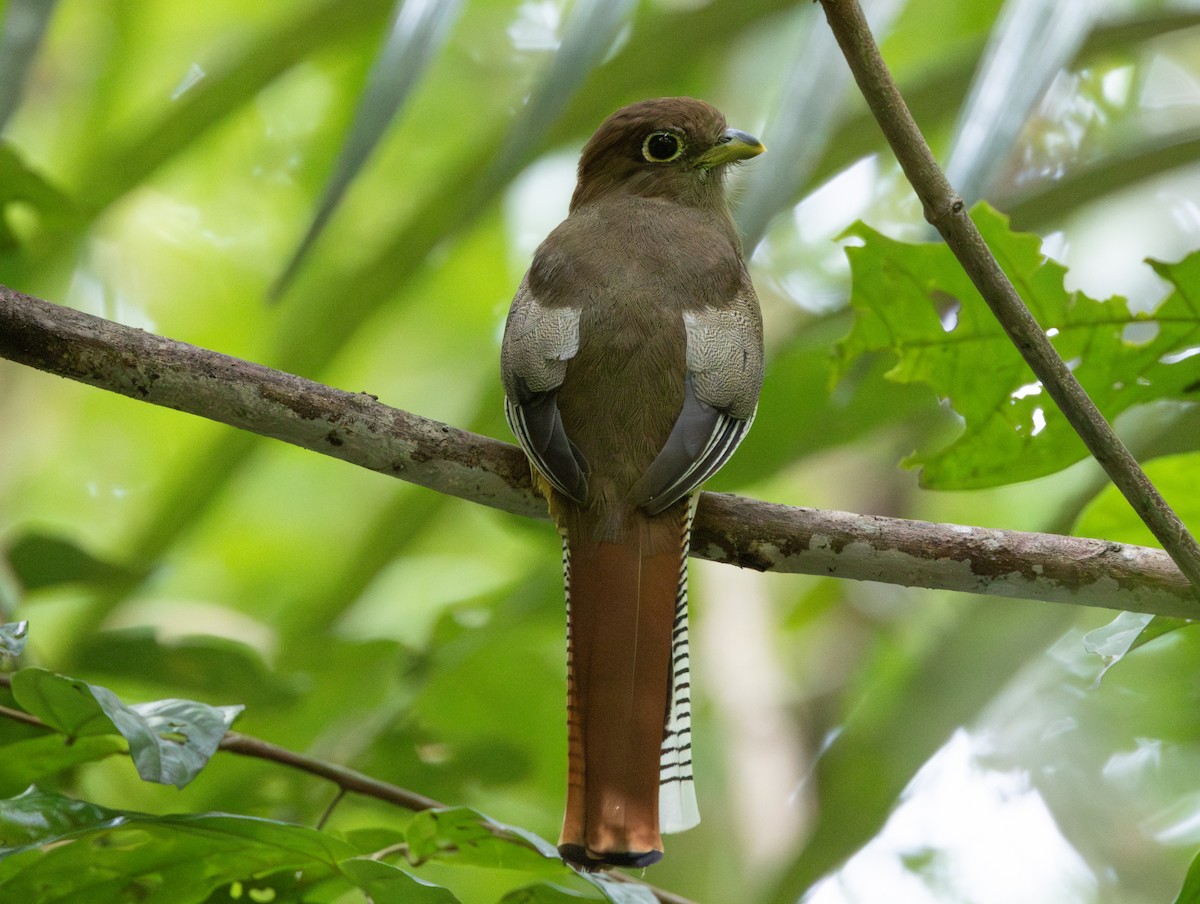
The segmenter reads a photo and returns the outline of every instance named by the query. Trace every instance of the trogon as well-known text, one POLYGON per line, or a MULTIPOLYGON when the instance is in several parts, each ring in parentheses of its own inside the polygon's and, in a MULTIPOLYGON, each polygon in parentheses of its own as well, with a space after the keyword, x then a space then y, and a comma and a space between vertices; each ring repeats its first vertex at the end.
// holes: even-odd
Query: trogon
POLYGON ((501 358, 506 417, 530 463, 562 539, 568 618, 568 788, 559 850, 564 859, 583 869, 647 865, 662 859, 662 831, 681 831, 699 822, 692 779, 686 563, 697 488, 725 462, 750 428, 763 378, 762 318, 730 213, 724 180, 731 166, 765 150, 756 137, 729 127, 719 110, 692 98, 660 98, 626 106, 605 119, 582 151, 568 217, 539 245, 506 319, 501 358))

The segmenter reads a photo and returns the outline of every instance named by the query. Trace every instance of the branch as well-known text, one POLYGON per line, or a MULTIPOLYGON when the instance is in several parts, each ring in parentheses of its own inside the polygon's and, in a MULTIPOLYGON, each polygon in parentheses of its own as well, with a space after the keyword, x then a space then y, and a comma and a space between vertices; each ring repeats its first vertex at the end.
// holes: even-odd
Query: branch
POLYGON ((351 792, 370 797, 414 811, 443 808, 447 805, 418 793, 374 778, 349 768, 290 750, 258 738, 229 730, 219 744, 219 750, 270 761, 320 777, 334 783, 344 792, 351 792))
POLYGON ((958 196, 942 173, 879 53, 858 0, 821 0, 826 17, 865 99, 924 208, 926 218, 938 230, 1018 350, 1092 454, 1192 584, 1200 594, 1200 546, 1160 494, 1078 382, 1021 299, 985 243, 958 196))
MULTIPOLYGON (((148 402, 184 411, 277 439, 445 493, 525 517, 545 517, 545 505, 531 488, 525 455, 516 447, 389 407, 366 393, 351 393, 52 304, 0 287, 0 357, 148 402)), ((1185 617, 1196 614, 1187 581, 1164 552, 1148 548, 1056 535, 979 528, 785 506, 705 492, 701 499, 692 542, 692 555, 762 571, 801 573, 1185 617)))

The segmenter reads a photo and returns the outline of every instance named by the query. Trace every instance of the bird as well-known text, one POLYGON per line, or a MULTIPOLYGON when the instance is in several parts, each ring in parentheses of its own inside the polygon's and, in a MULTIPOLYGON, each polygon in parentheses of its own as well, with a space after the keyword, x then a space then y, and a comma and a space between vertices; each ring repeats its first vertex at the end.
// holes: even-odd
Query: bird
POLYGON ((602 122, 582 150, 568 215, 537 248, 506 318, 500 358, 506 420, 530 462, 533 484, 544 495, 561 541, 567 616, 568 759, 566 805, 558 850, 564 861, 582 870, 649 866, 663 857, 662 832, 682 831, 698 823, 691 757, 690 666, 687 644, 687 560, 698 487, 724 464, 750 428, 757 406, 764 368, 762 320, 724 184, 731 166, 765 151, 758 138, 729 126, 717 108, 699 99, 667 96, 621 107, 602 122))

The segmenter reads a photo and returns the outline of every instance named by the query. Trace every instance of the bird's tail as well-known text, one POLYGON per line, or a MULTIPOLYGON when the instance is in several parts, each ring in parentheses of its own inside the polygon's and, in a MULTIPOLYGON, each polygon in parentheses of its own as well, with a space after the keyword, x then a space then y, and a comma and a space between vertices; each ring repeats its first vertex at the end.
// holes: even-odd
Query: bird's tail
POLYGON ((698 822, 691 774, 686 562, 692 507, 684 501, 632 532, 627 542, 613 543, 565 537, 563 562, 568 604, 568 712, 569 756, 567 806, 559 849, 564 858, 586 868, 650 865, 662 857, 661 831, 680 831, 698 822), (674 539, 668 543, 660 542, 665 532, 674 539))

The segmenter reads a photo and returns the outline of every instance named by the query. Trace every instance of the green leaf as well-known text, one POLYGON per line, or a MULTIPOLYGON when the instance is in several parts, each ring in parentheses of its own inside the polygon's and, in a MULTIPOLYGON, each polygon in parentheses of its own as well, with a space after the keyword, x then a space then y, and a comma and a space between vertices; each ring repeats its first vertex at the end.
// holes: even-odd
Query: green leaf
MULTIPOLYGON (((1162 548, 1116 488, 1109 483, 1091 502, 1076 521, 1074 532, 1080 536, 1095 537, 1118 542, 1162 548)), ((1195 526, 1200 525, 1200 493, 1196 493, 1196 475, 1200 466, 1200 453, 1193 452, 1159 457, 1144 464, 1146 473, 1185 524, 1195 526)))
POLYGON ((618 881, 603 873, 581 873, 580 875, 599 889, 604 894, 605 899, 616 904, 656 904, 658 899, 647 886, 618 881))
POLYGON ((0 901, 81 902, 88 904, 191 904, 205 900, 214 889, 236 880, 282 870, 302 871, 310 880, 336 874, 339 864, 358 853, 338 839, 311 829, 263 819, 228 815, 160 816, 126 813, 98 825, 88 825, 16 850, 0 859, 0 901))
POLYGON ((69 798, 32 786, 17 796, 0 802, 0 859, 8 849, 24 845, 39 844, 77 829, 105 823, 120 816, 119 812, 90 803, 69 798))
MULTIPOLYGON (((61 232, 69 224, 76 221, 76 210, 68 197, 26 162, 21 153, 7 141, 0 141, 0 208, 5 208, 14 203, 26 204, 36 214, 41 227, 50 232, 61 232)), ((0 226, 0 248, 6 248, 15 238, 6 222, 0 226)), ((6 83, 0 92, 11 86, 6 83)))
POLYGON ((601 900, 600 896, 566 888, 557 884, 547 881, 544 881, 513 890, 507 894, 500 900, 500 904, 570 904, 582 900, 601 900))
POLYGON ((1121 612, 1110 623, 1086 633, 1083 639, 1083 645, 1086 650, 1099 656, 1103 662, 1100 678, 1132 649, 1143 632, 1154 618, 1150 613, 1121 612))
POLYGON ((12 675, 12 692, 17 703, 27 712, 38 717, 49 726, 65 734, 70 739, 116 733, 116 727, 92 694, 90 684, 81 680, 73 679, 39 668, 21 669, 12 675))
POLYGON ((142 780, 183 787, 192 781, 205 766, 233 722, 242 711, 242 706, 213 706, 189 700, 169 699, 126 706, 107 688, 91 686, 91 692, 121 733, 129 741, 130 753, 142 780))
POLYGON ((355 858, 339 862, 338 869, 359 888, 366 893, 374 904, 456 904, 460 900, 446 889, 424 881, 399 868, 386 863, 366 858, 355 858))
POLYGON ((24 649, 27 639, 28 621, 8 623, 0 625, 0 657, 9 656, 13 657, 19 656, 24 649))
POLYGON ((164 637, 154 628, 139 627, 95 633, 82 641, 77 653, 77 671, 89 675, 113 676, 142 685, 166 687, 185 694, 203 696, 224 695, 261 705, 280 706, 297 698, 301 689, 268 667, 259 652, 250 645, 229 638, 207 635, 164 637))
POLYGON ((28 591, 72 583, 80 583, 98 587, 115 588, 127 586, 139 577, 134 571, 96 557, 72 541, 60 536, 33 532, 20 535, 8 548, 9 561, 22 586, 28 591))
POLYGON ((83 763, 96 761, 117 754, 128 754, 127 742, 117 734, 97 735, 72 739, 56 733, 15 741, 0 747, 0 794, 14 794, 25 788, 31 783, 83 763))
POLYGON ((1174 904, 1200 904, 1200 854, 1192 862, 1189 868, 1182 888, 1174 904))
MULTIPOLYGON (((847 232, 865 244, 847 249, 854 280, 855 327, 839 348, 841 374, 868 352, 890 351, 897 357, 889 379, 928 384, 966 421, 961 436, 940 451, 915 455, 909 463, 923 465, 922 484, 939 489, 981 488, 1031 479, 1063 468, 1087 454, 1083 444, 1036 380, 945 245, 897 243, 859 222, 847 232)), ((1200 306, 1189 300, 1200 286, 1200 253, 1177 264, 1151 263, 1157 273, 1177 288, 1152 314, 1131 314, 1124 299, 1116 296, 1102 303, 1063 288, 1064 267, 1043 257, 1038 236, 1010 232, 1006 218, 981 203, 971 212, 983 236, 1041 326, 1052 333, 1055 347, 1109 420, 1131 406, 1159 399, 1193 399, 1200 387, 1200 306)))
POLYGON ((129 751, 139 775, 143 780, 184 787, 204 768, 223 736, 242 709, 239 705, 215 707, 194 701, 170 699, 126 706, 107 688, 59 675, 42 669, 28 668, 13 674, 13 696, 24 709, 72 738, 118 732, 129 742, 129 751))
POLYGON ((415 815, 407 830, 406 837, 411 857, 418 862, 432 858, 450 859, 454 862, 481 866, 551 872, 559 875, 564 868, 555 846, 528 831, 503 825, 469 807, 421 811, 415 815))
POLYGON ((1153 616, 1144 613, 1122 612, 1106 625, 1088 632, 1083 639, 1084 649, 1101 657, 1103 663, 1097 681, 1130 652, 1167 634, 1195 624, 1195 620, 1162 616, 1153 616))

